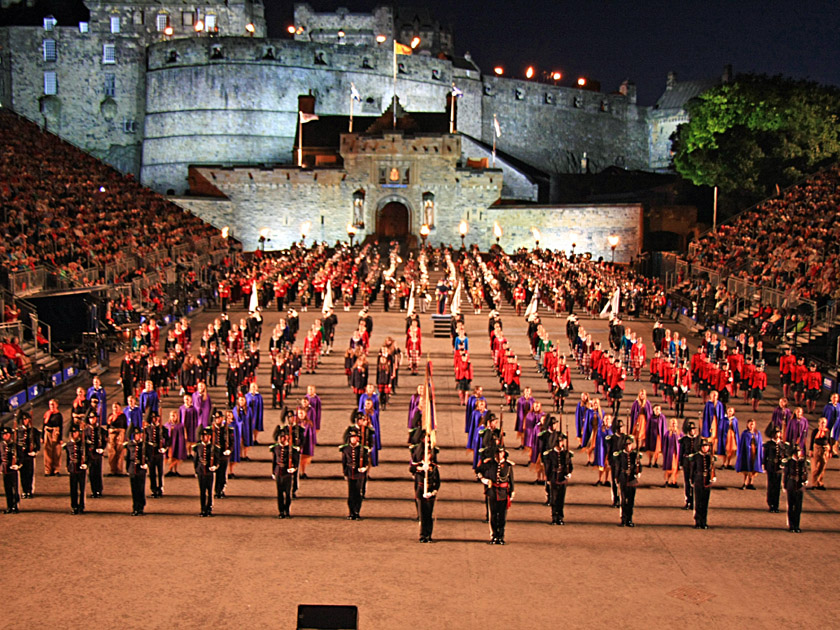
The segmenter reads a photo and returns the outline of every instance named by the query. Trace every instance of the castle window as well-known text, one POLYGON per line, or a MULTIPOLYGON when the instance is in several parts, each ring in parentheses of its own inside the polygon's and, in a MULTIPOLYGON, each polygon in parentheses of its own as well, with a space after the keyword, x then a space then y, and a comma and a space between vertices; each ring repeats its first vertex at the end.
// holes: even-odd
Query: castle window
POLYGON ((80 33, 85 34, 89 32, 89 23, 87 22, 79 22, 79 29, 80 33))
POLYGON ((215 60, 219 60, 224 58, 223 52, 221 46, 213 46, 211 50, 210 59, 215 60))
POLYGON ((103 57, 102 64, 116 64, 116 55, 115 44, 103 44, 103 57))
POLYGON ((438 81, 442 80, 441 71, 438 69, 433 69, 432 72, 432 79, 438 81))
POLYGON ((368 57, 364 57, 362 63, 362 68, 365 69, 373 69, 373 67, 368 57))
POLYGON ((217 30, 217 16, 213 14, 207 14, 205 17, 205 30, 208 32, 213 32, 217 30))
POLYGON ((113 73, 105 73, 104 77, 103 90, 105 97, 114 97, 116 89, 116 75, 113 73))
POLYGON ((608 101, 606 100, 602 100, 600 106, 600 111, 605 112, 609 112, 610 106, 608 101))
POLYGON ((324 52, 319 51, 315 53, 314 60, 314 64, 317 65, 327 65, 327 63, 325 59, 324 52))
POLYGON ((273 48, 269 47, 267 48, 266 48, 264 53, 262 57, 262 59, 267 60, 274 60, 275 56, 273 48))
POLYGON ((516 88, 515 91, 515 96, 516 100, 523 100, 524 98, 524 90, 521 88, 516 88))
POLYGON ((183 11, 182 14, 182 26, 187 27, 192 27, 194 23, 195 17, 194 12, 190 11, 183 11))
POLYGON ((164 13, 159 13, 156 17, 156 30, 159 32, 163 32, 169 24, 169 16, 164 13))
POLYGON ((50 62, 54 62, 57 58, 56 41, 51 39, 47 39, 43 41, 43 51, 44 61, 50 62))
POLYGON ((407 70, 405 65, 403 62, 399 62, 401 63, 398 63, 398 72, 401 74, 407 74, 407 70))
POLYGON ((583 101, 581 97, 575 96, 573 99, 573 107, 578 108, 582 108, 583 106, 583 101))
POLYGON ((435 197, 433 193, 429 192, 423 192, 423 222, 430 228, 434 228, 435 224, 435 197))
POLYGON ((52 71, 44 72, 44 95, 53 95, 57 94, 57 81, 56 72, 52 71))
POLYGON ((110 16, 110 29, 112 34, 120 34, 120 16, 110 16))
POLYGON ((44 18, 43 23, 43 27, 45 31, 53 31, 57 24, 57 20, 51 15, 44 18))
POLYGON ((554 104, 555 100, 555 98, 553 94, 549 93, 545 93, 544 100, 546 105, 547 104, 554 104))
POLYGON ((166 62, 166 63, 170 64, 172 63, 176 63, 178 59, 178 55, 176 50, 170 50, 167 57, 166 62))
POLYGON ((483 87, 483 92, 485 96, 493 96, 493 91, 491 85, 487 84, 486 83, 483 87))

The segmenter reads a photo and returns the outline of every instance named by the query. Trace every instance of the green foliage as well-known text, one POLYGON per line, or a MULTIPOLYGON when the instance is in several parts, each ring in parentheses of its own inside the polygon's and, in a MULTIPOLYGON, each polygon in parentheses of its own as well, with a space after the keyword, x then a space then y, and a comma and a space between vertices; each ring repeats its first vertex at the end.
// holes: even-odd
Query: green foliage
POLYGON ((769 195, 777 184, 782 187, 792 184, 804 176, 840 159, 840 90, 808 81, 760 75, 739 75, 733 83, 721 85, 702 94, 687 105, 690 122, 679 126, 674 137, 674 162, 677 172, 697 185, 719 186, 722 193, 755 200, 769 195))

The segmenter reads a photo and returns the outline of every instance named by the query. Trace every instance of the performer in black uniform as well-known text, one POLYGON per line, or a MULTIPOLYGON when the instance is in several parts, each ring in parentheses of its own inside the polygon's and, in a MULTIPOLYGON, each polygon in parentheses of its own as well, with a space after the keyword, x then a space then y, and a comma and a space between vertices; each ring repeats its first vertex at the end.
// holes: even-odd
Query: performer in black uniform
POLYGON ((160 423, 160 414, 151 411, 144 422, 147 462, 149 469, 149 477, 152 498, 159 498, 163 496, 164 472, 164 457, 169 445, 167 429, 160 423))
POLYGON ((551 525, 564 525, 564 509, 567 484, 573 470, 572 453, 568 451, 567 436, 558 432, 554 447, 544 455, 544 460, 546 478, 550 488, 550 500, 552 515, 551 525))
POLYGON ((3 427, 1 432, 2 440, 0 440, 0 473, 2 473, 7 507, 4 513, 8 514, 19 513, 18 505, 20 501, 18 477, 20 467, 21 453, 14 437, 12 429, 8 427, 3 427))
POLYGON ((801 533, 800 522, 804 492, 804 487, 808 484, 809 472, 809 461, 804 457, 802 448, 793 444, 791 456, 784 461, 784 481, 787 499, 787 515, 789 532, 801 533))
POLYGON ((693 509, 694 505, 694 498, 692 484, 691 456, 700 450, 700 443, 701 439, 698 435, 697 425, 693 421, 689 421, 684 424, 684 432, 687 434, 679 439, 681 464, 684 472, 684 486, 685 504, 683 508, 685 510, 693 509))
POLYGON ((763 465, 767 478, 767 503, 769 512, 774 513, 779 513, 780 494, 782 478, 782 474, 784 467, 783 461, 786 453, 786 447, 781 438, 781 429, 773 427, 771 423, 770 430, 772 438, 763 444, 763 465))
POLYGON ((125 446, 126 469, 129 476, 132 498, 132 516, 143 516, 146 502, 145 492, 146 474, 148 469, 144 431, 134 427, 131 436, 125 446))
POLYGON ((225 491, 227 479, 227 470, 230 457, 232 444, 234 437, 233 428, 229 425, 224 413, 217 411, 214 415, 214 420, 211 426, 211 442, 215 448, 217 468, 215 475, 214 492, 214 498, 219 499, 225 497, 225 491))
POLYGON ((359 431, 355 428, 350 428, 347 432, 348 443, 341 446, 343 474, 348 483, 348 505, 349 511, 348 520, 361 520, 360 511, 364 495, 364 488, 370 461, 370 447, 361 445, 359 431))
POLYGON ((212 431, 204 426, 200 431, 200 442, 193 447, 194 453, 194 466, 199 485, 201 510, 200 516, 205 517, 212 516, 213 498, 212 492, 213 488, 214 474, 217 468, 215 450, 211 442, 212 431))
POLYGON ((485 495, 488 500, 490 512, 490 523, 492 535, 491 544, 504 545, 506 516, 509 505, 515 494, 513 467, 511 463, 507 461, 507 452, 501 447, 496 453, 495 458, 481 465, 478 470, 478 478, 486 486, 485 495))
POLYGON ((66 453, 66 465, 69 476, 71 503, 71 508, 74 515, 83 514, 85 509, 85 496, 86 474, 88 466, 90 445, 82 434, 79 425, 73 425, 70 430, 70 440, 63 445, 66 453))
POLYGON ((16 431, 16 441, 20 451, 20 481, 23 498, 32 498, 34 494, 34 469, 35 457, 41 446, 41 432, 32 425, 31 415, 27 412, 21 412, 18 416, 18 421, 16 431))
POLYGON ((89 460, 89 480, 92 494, 90 498, 101 498, 103 495, 103 475, 102 470, 103 456, 107 447, 108 439, 108 434, 106 429, 99 425, 100 416, 99 412, 95 410, 91 410, 88 414, 86 421, 85 438, 90 443, 89 460))
POLYGON ((694 500, 694 511, 695 529, 708 529, 707 520, 711 486, 716 480, 714 463, 715 457, 711 452, 711 440, 703 438, 701 443, 699 452, 693 453, 690 457, 691 476, 694 500))
POLYGON ((634 527, 633 514, 636 491, 642 468, 638 450, 634 450, 635 440, 633 436, 627 436, 624 449, 620 454, 618 460, 618 480, 621 498, 621 521, 620 526, 634 527))
POLYGON ((605 440, 607 443, 607 458, 611 471, 611 485, 612 507, 616 508, 620 508, 620 494, 618 486, 618 460, 619 456, 624 449, 625 442, 627 437, 624 421, 618 418, 614 418, 612 425, 612 434, 606 436, 605 440))
POLYGON ((278 506, 278 518, 290 518, 290 507, 292 500, 292 490, 293 480, 300 461, 300 448, 291 446, 289 437, 290 433, 289 427, 282 427, 276 436, 277 442, 269 448, 272 454, 272 477, 276 482, 278 506))
POLYGON ((415 448, 421 451, 421 462, 412 461, 409 470, 414 477, 415 497, 419 506, 420 520, 420 532, 419 543, 431 543, 434 522, 433 515, 436 497, 440 487, 440 477, 439 468, 436 461, 436 449, 429 446, 419 445, 415 448))

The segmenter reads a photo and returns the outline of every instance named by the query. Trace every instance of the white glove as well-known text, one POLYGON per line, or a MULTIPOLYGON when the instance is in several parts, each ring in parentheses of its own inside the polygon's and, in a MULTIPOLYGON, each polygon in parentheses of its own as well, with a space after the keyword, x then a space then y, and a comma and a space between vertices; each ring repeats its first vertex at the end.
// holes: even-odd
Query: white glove
POLYGON ((223 455, 228 456, 229 456, 231 452, 230 449, 228 449, 223 452, 223 455))

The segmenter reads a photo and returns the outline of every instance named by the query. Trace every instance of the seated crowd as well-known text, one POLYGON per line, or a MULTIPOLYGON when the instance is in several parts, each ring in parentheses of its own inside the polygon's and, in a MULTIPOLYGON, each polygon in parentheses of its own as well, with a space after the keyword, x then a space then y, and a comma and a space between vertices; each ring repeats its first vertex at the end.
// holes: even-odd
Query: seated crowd
POLYGON ((3 240, 0 244, 0 270, 6 273, 31 269, 46 264, 56 267, 62 275, 83 284, 97 284, 103 279, 82 274, 83 270, 113 264, 126 263, 118 280, 126 280, 145 270, 136 268, 134 256, 151 258, 156 266, 177 263, 167 256, 161 257, 160 252, 218 234, 216 229, 107 165, 7 110, 0 110, 0 198, 3 240))

